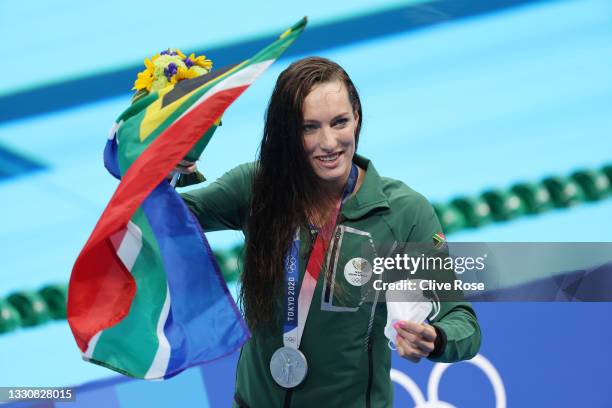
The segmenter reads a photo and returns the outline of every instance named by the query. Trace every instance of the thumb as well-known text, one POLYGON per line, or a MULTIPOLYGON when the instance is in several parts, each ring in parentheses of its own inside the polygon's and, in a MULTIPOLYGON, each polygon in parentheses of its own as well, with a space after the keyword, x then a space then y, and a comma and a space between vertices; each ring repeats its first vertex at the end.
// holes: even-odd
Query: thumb
POLYGON ((397 352, 398 352, 400 356, 404 356, 404 350, 402 346, 400 344, 400 337, 398 334, 396 337, 396 344, 397 352))

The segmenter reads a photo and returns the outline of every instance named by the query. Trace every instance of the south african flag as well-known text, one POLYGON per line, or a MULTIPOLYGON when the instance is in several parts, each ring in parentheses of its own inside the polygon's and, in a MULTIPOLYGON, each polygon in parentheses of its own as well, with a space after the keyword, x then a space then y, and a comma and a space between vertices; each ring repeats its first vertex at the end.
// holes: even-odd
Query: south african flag
POLYGON ((149 379, 168 378, 193 365, 221 357, 239 348, 250 335, 219 271, 207 241, 194 217, 165 178, 181 159, 198 157, 210 139, 221 115, 298 37, 307 24, 304 18, 251 58, 236 65, 199 77, 185 80, 139 99, 120 115, 113 127, 104 154, 106 168, 121 181, 75 263, 70 280, 68 302, 68 322, 84 359, 134 377, 149 379))
POLYGON ((446 242, 446 238, 444 234, 441 232, 437 232, 439 233, 434 234, 432 238, 433 240, 434 248, 439 249, 443 248, 446 242))

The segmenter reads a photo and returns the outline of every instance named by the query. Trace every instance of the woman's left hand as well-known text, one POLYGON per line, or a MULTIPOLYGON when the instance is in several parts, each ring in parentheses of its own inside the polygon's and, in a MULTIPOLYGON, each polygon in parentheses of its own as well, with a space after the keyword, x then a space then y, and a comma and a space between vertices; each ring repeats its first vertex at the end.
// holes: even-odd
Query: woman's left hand
POLYGON ((407 321, 396 322, 394 326, 398 334, 396 338, 397 351, 400 356, 416 363, 420 361, 421 358, 426 357, 434 350, 434 344, 437 334, 433 326, 425 323, 419 324, 407 321))

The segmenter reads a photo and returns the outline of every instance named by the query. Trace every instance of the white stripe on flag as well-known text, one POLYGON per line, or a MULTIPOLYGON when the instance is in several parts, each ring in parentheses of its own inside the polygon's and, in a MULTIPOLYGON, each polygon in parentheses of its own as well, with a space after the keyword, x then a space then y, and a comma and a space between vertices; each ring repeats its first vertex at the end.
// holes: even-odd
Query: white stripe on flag
POLYGON ((90 340, 88 344, 87 350, 82 354, 83 358, 88 360, 91 359, 97 343, 103 331, 104 330, 101 330, 93 336, 90 340))
POLYGON ((168 285, 167 288, 166 295, 163 307, 161 311, 157 326, 158 348, 153 361, 149 369, 145 375, 144 379, 162 379, 166 372, 170 357, 171 348, 167 338, 164 332, 164 327, 169 313, 170 305, 170 295, 168 285))
POLYGON ((225 90, 252 84, 275 60, 267 60, 259 63, 250 65, 242 69, 235 73, 230 74, 229 76, 214 86, 189 107, 179 118, 180 119, 196 107, 217 93, 225 90))
POLYGON ((109 132, 108 139, 110 140, 114 139, 118 130, 123 123, 123 120, 121 120, 121 121, 117 123, 117 122, 114 123, 109 132))
MULTIPOLYGON (((130 272, 142 248, 142 233, 139 227, 130 220, 127 225, 127 230, 116 253, 124 265, 130 272)), ((90 339, 87 349, 82 355, 84 359, 91 359, 98 341, 104 330, 101 330, 90 339)))
MULTIPOLYGON (((249 85, 275 61, 273 60, 268 60, 260 63, 251 65, 226 78, 220 82, 203 95, 183 113, 179 119, 185 116, 194 108, 219 92, 229 89, 249 85)), ((151 365, 144 377, 146 379, 162 379, 165 374, 169 363, 171 348, 164 332, 164 327, 169 313, 170 305, 170 295, 168 287, 166 297, 157 325, 158 349, 151 365)), ((127 268, 130 270, 142 246, 141 237, 141 233, 137 226, 131 223, 134 228, 130 228, 128 223, 128 231, 117 253, 127 268), (124 244, 126 245, 125 252, 123 252, 124 244), (133 235, 129 240, 128 235, 133 235)))
POLYGON ((130 220, 127 225, 127 231, 117 251, 117 254, 128 271, 131 271, 134 264, 142 248, 142 233, 139 227, 130 220))

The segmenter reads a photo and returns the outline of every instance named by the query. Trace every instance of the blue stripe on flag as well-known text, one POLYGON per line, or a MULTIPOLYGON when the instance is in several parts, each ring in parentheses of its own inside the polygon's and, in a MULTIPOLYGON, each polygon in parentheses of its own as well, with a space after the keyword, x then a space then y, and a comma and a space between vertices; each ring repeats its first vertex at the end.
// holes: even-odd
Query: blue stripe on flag
POLYGON ((120 174, 120 170, 118 162, 117 147, 116 136, 115 138, 108 140, 103 153, 104 165, 108 172, 116 178, 119 179, 121 178, 120 174))
POLYGON ((228 290, 206 238, 197 221, 182 199, 170 184, 165 181, 157 186, 144 202, 142 206, 157 240, 167 279, 171 299, 169 316, 164 330, 172 350, 167 371, 169 377, 190 366, 222 357, 238 349, 251 336, 228 290))

